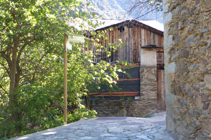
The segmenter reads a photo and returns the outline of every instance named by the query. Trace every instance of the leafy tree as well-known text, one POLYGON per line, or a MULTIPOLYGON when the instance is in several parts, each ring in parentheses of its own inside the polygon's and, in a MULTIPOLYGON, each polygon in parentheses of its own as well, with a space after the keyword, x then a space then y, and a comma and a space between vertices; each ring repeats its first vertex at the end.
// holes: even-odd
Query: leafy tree
MULTIPOLYGON (((0 50, 1 56, 1 64, 7 74, 4 74, 4 77, 8 76, 10 80, 9 87, 9 109, 13 110, 16 105, 18 100, 15 91, 20 85, 28 83, 33 83, 34 80, 40 76, 43 77, 42 75, 36 75, 37 73, 41 73, 46 70, 44 67, 40 67, 37 69, 39 65, 39 60, 42 61, 48 53, 57 52, 61 51, 60 46, 62 39, 62 34, 70 28, 65 24, 64 15, 67 19, 72 14, 68 13, 70 8, 76 7, 79 3, 72 1, 67 1, 67 3, 57 0, 53 1, 45 0, 38 1, 34 0, 29 1, 27 0, 16 1, 8 0, 1 0, 1 13, 0 17, 1 21, 0 34, 1 34, 0 38, 1 46, 0 50), (33 52, 37 51, 38 56, 33 52)), ((20 115, 18 111, 14 111, 10 116, 10 120, 17 121, 20 115)), ((21 128, 17 127, 16 130, 19 133, 21 128)))
MULTIPOLYGON (((0 114, 1 129, 0 127, 0 136, 7 135, 24 133, 29 127, 26 126, 30 124, 30 128, 34 128, 37 125, 39 129, 43 129, 56 126, 61 125, 62 121, 58 118, 63 113, 59 111, 63 105, 63 58, 63 51, 64 33, 71 35, 75 33, 84 34, 87 32, 77 30, 74 23, 78 23, 80 29, 85 29, 85 20, 88 25, 86 25, 87 29, 91 29, 92 26, 96 27, 96 24, 87 18, 93 18, 95 14, 84 12, 82 8, 79 13, 80 2, 75 0, 68 0, 64 1, 60 0, 21 0, 17 1, 11 0, 0 0, 0 67, 0 104, 3 109, 0 114), (55 103, 55 107, 51 105, 55 103)), ((101 63, 94 65, 92 59, 94 56, 91 51, 92 43, 97 43, 99 38, 105 34, 91 32, 94 38, 92 39, 86 39, 85 45, 79 44, 73 44, 73 51, 68 51, 68 83, 69 105, 78 105, 80 101, 79 97, 85 96, 89 92, 87 88, 88 83, 95 81, 96 82, 102 81, 112 84, 112 79, 117 77, 116 71, 120 68, 116 66, 112 67, 109 63, 102 61, 101 63), (104 71, 108 68, 111 71, 109 75, 104 71)), ((98 44, 97 47, 99 51, 104 47, 98 44)), ((117 47, 119 46, 110 44, 110 47, 117 47)), ((105 48, 109 56, 110 52, 105 48)))

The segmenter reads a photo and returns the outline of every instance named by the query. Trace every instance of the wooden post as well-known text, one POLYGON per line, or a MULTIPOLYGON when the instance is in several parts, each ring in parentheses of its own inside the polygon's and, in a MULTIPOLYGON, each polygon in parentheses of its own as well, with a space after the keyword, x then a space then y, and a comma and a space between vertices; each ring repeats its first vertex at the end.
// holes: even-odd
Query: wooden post
POLYGON ((67 41, 67 36, 65 33, 64 38, 64 122, 67 123, 67 49, 66 45, 67 41))

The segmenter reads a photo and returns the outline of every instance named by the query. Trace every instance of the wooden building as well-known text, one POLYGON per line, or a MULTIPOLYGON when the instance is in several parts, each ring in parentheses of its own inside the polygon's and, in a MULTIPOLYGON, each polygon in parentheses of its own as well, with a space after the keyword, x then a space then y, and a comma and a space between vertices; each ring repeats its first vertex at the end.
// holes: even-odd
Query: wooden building
MULTIPOLYGON (((105 22, 105 25, 100 27, 95 30, 99 32, 112 28, 114 29, 105 34, 110 42, 107 42, 101 37, 99 43, 104 46, 109 48, 108 43, 112 43, 117 44, 120 38, 125 45, 120 46, 115 53, 111 48, 111 56, 108 58, 103 50, 98 55, 96 61, 105 60, 114 64, 116 60, 123 61, 128 61, 131 63, 140 63, 140 79, 139 77, 140 89, 139 94, 133 95, 134 99, 133 104, 135 104, 135 108, 131 108, 128 111, 122 101, 119 105, 120 110, 112 111, 119 113, 108 114, 105 109, 106 107, 110 110, 115 109, 111 107, 109 109, 109 105, 115 104, 114 101, 105 101, 107 102, 99 101, 93 101, 91 108, 96 110, 102 114, 98 116, 123 116, 117 114, 121 114, 122 107, 127 116, 133 116, 132 113, 139 115, 143 115, 157 110, 165 110, 165 95, 164 66, 163 39, 164 41, 163 32, 163 25, 155 21, 149 21, 127 20, 102 20, 102 22, 105 22), (99 107, 103 106, 104 110, 99 107)), ((127 96, 127 94, 124 95, 127 96)))
MULTIPOLYGON (((162 29, 157 28, 157 29, 152 27, 151 25, 155 26, 156 28, 156 24, 161 24, 155 21, 148 21, 128 20, 101 20, 101 22, 105 22, 104 26, 97 28, 96 31, 101 31, 113 28, 113 30, 112 30, 105 35, 111 43, 117 44, 118 43, 118 39, 121 39, 123 43, 125 46, 120 47, 114 54, 112 50, 111 49, 112 54, 110 58, 106 58, 105 57, 106 55, 102 52, 100 56, 97 58, 99 58, 98 62, 100 59, 104 60, 108 60, 110 59, 110 62, 114 62, 115 60, 124 61, 134 62, 135 63, 140 62, 140 47, 142 46, 151 45, 155 45, 161 47, 163 46, 163 33, 162 29)), ((105 38, 101 38, 99 43, 104 46, 108 47, 108 42, 103 39, 105 38)), ((163 25, 158 25, 161 26, 163 25)))

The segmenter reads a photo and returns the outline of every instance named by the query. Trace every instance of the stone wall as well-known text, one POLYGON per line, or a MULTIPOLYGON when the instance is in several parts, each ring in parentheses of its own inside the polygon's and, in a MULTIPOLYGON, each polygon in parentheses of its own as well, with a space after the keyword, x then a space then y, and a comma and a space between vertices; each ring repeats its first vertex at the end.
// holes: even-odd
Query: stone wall
POLYGON ((147 115, 148 113, 152 112, 151 109, 148 109, 154 104, 150 104, 149 101, 146 105, 145 101, 141 100, 128 101, 114 100, 94 100, 92 101, 91 102, 90 107, 92 110, 96 110, 98 112, 97 116, 100 117, 110 117, 114 116, 119 117, 124 117, 126 116, 135 117, 147 115))
POLYGON ((143 102, 145 102, 147 109, 148 110, 152 111, 156 111, 157 107, 157 68, 153 66, 149 67, 151 66, 141 66, 141 75, 140 73, 141 77, 140 75, 141 80, 140 78, 141 84, 141 97, 143 102))
POLYGON ((166 95, 167 117, 167 129, 175 139, 196 139, 200 140, 211 139, 211 107, 210 103, 211 97, 211 0, 164 0, 164 21, 165 27, 164 38, 165 60, 165 85, 166 95))
POLYGON ((96 110, 98 113, 97 117, 108 117, 115 116, 122 117, 127 116, 134 117, 143 116, 155 111, 156 111, 156 101, 154 104, 154 100, 148 99, 141 97, 141 99, 139 100, 124 101, 118 100, 92 100, 90 104, 90 108, 93 110, 96 110))
POLYGON ((154 67, 142 67, 140 71, 141 73, 141 88, 141 95, 140 99, 136 100, 127 101, 113 100, 95 100, 91 101, 90 106, 90 108, 97 111, 99 117, 118 116, 129 116, 133 117, 142 116, 146 115, 157 110, 157 92, 156 73, 156 68, 154 67))

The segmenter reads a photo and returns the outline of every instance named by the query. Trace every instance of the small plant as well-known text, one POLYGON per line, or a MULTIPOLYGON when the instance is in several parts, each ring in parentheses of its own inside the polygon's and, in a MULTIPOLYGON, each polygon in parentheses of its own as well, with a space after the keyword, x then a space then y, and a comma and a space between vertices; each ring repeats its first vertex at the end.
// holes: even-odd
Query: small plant
POLYGON ((107 129, 107 133, 111 133, 108 128, 107 129))
POLYGON ((151 116, 147 114, 148 115, 142 116, 144 115, 140 115, 137 117, 144 118, 149 118, 153 116, 151 116))
POLYGON ((147 115, 145 115, 144 118, 149 118, 153 116, 147 115))

